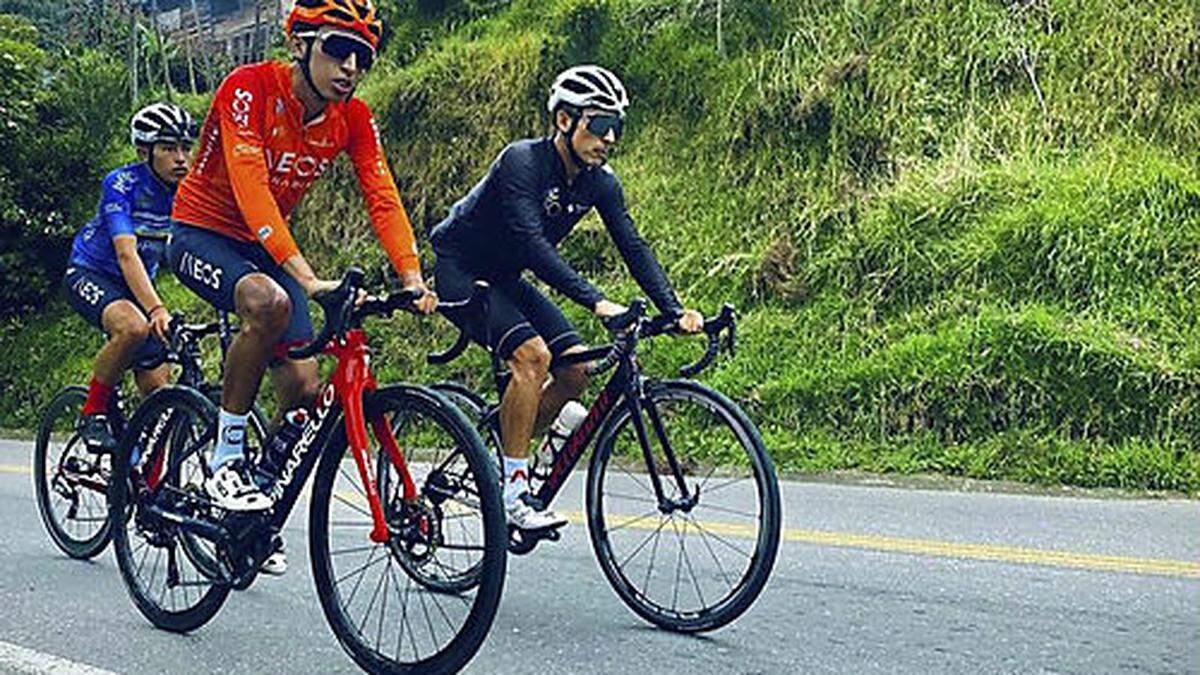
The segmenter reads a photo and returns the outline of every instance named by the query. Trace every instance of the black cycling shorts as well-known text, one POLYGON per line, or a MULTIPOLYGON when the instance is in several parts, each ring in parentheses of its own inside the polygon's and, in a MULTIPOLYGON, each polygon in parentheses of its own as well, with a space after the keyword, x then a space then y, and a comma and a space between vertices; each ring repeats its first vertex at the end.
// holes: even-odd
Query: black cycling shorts
MULTIPOLYGON (((63 281, 70 306, 90 324, 103 331, 102 315, 107 306, 116 301, 128 300, 141 312, 145 314, 124 279, 91 269, 77 266, 68 266, 63 281)), ((132 363, 136 370, 150 370, 162 364, 167 356, 165 345, 156 337, 151 335, 144 340, 135 353, 132 363)))
POLYGON ((306 293, 297 281, 272 259, 263 247, 256 242, 240 241, 206 229, 191 226, 176 221, 167 251, 167 259, 173 273, 187 287, 216 308, 228 312, 235 312, 235 289, 238 281, 250 273, 263 273, 283 287, 291 302, 289 321, 273 352, 276 358, 282 357, 288 348, 308 343, 314 336, 306 293))
POLYGON ((541 336, 555 360, 568 348, 583 343, 578 332, 558 307, 529 282, 516 275, 494 278, 473 270, 456 256, 438 252, 435 267, 436 290, 440 300, 453 302, 469 299, 477 280, 484 280, 490 284, 488 313, 486 317, 460 308, 446 310, 445 315, 475 342, 493 349, 503 359, 508 360, 517 347, 529 340, 541 336))

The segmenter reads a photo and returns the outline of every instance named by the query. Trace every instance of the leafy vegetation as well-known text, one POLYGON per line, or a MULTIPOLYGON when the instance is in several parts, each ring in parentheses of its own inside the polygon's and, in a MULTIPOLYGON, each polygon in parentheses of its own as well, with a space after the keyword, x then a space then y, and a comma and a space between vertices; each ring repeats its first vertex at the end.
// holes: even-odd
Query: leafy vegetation
MULTIPOLYGON (((1062 0, 875 1, 433 0, 389 5, 394 20, 386 55, 359 92, 375 109, 398 181, 418 230, 434 224, 479 177, 507 141, 545 132, 544 89, 560 67, 583 61, 602 62, 624 77, 635 98, 628 131, 614 163, 640 226, 688 304, 710 311, 729 300, 741 310, 741 352, 704 375, 759 419, 778 464, 789 470, 812 471, 845 468, 1190 491, 1200 490, 1197 293, 1200 280, 1200 171, 1193 148, 1200 135, 1200 22, 1193 2, 1069 2, 1062 0)), ((382 265, 348 166, 339 166, 306 200, 294 221, 304 251, 331 277, 347 264, 382 265)), ((483 358, 436 371, 423 364, 423 353, 450 336, 445 322, 401 318, 379 334, 382 376, 430 380, 452 376, 483 383, 483 358)), ((0 413, 4 425, 28 424, 45 393, 84 370, 63 353, 0 364, 0 387, 40 389, 41 398, 5 398, 0 413)), ((597 219, 589 218, 565 243, 565 253, 616 300, 637 294, 597 219)), ((652 371, 665 374, 697 353, 698 344, 662 339, 647 357, 652 371)), ((33 346, 29 328, 4 337, 5 355, 33 346)), ((38 335, 66 332, 74 319, 38 317, 38 335)), ((581 326, 596 330, 584 311, 570 309, 581 326)), ((172 302, 195 303, 179 291, 172 302)))

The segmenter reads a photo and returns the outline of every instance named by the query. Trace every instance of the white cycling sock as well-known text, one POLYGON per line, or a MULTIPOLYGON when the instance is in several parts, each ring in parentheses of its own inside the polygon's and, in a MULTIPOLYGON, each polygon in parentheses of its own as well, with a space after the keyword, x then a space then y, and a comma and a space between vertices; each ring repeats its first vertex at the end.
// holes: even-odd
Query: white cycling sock
POLYGON ((214 472, 227 462, 244 457, 244 444, 248 413, 238 414, 231 413, 222 408, 219 413, 217 440, 210 466, 214 472))
POLYGON ((504 461, 504 497, 506 506, 513 504, 520 496, 529 491, 528 480, 528 460, 524 458, 512 458, 505 456, 504 461))

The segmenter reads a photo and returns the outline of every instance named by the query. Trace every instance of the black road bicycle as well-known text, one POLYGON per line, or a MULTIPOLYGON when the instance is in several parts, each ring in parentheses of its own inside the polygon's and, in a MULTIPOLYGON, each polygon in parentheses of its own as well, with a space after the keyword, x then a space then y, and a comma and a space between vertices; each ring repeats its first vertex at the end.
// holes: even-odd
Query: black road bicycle
POLYGON ((216 506, 199 487, 211 473, 208 463, 216 435, 217 409, 203 394, 187 387, 167 387, 152 394, 133 414, 118 452, 109 497, 117 562, 127 589, 139 611, 158 628, 185 633, 203 625, 219 611, 230 591, 249 588, 315 469, 309 504, 309 550, 317 593, 329 625, 345 650, 363 670, 380 673, 439 673, 457 671, 473 657, 487 635, 500 600, 506 561, 504 514, 498 478, 482 439, 461 412, 441 395, 425 387, 406 385, 375 386, 362 320, 411 308, 415 297, 407 291, 354 303, 364 279, 361 270, 351 269, 336 290, 314 297, 324 310, 325 325, 309 346, 289 352, 293 359, 306 358, 320 351, 336 357, 336 366, 269 491, 275 501, 270 511, 231 513, 216 506), (410 571, 423 567, 473 569, 477 581, 470 593, 448 594, 420 583, 410 571))
MULTIPOLYGON (((52 540, 58 548, 72 558, 90 559, 102 552, 109 542, 111 532, 107 504, 107 487, 111 472, 111 456, 88 450, 78 433, 80 414, 87 396, 87 388, 73 384, 59 391, 44 409, 38 429, 33 456, 33 481, 40 516, 52 540)), ((174 324, 165 360, 180 366, 179 383, 196 389, 215 402, 220 396, 220 381, 206 381, 201 365, 201 343, 208 336, 218 336, 222 362, 232 334, 226 314, 220 313, 217 321, 200 324, 174 324)), ((126 425, 126 402, 115 392, 107 416, 113 438, 121 439, 126 425)), ((265 434, 265 421, 257 408, 252 410, 248 426, 250 446, 260 447, 265 434)))
MULTIPOLYGON (((613 343, 560 358, 560 364, 589 363, 592 376, 616 368, 582 422, 550 458, 531 453, 530 489, 542 506, 550 506, 593 438, 596 442, 588 470, 585 509, 592 546, 605 576, 621 599, 638 615, 668 631, 697 632, 718 629, 744 613, 762 591, 775 561, 780 538, 781 508, 776 474, 757 428, 735 402, 690 378, 707 368, 722 349, 735 351, 736 317, 730 304, 703 325, 708 347, 700 360, 681 369, 682 379, 661 380, 643 375, 637 356, 639 341, 678 332, 673 317, 646 317, 646 301, 636 300, 625 314, 606 321, 613 343)), ((496 454, 494 461, 502 461, 498 407, 459 383, 444 382, 433 385, 473 417, 496 454)), ((510 527, 510 553, 528 554, 542 541, 558 539, 558 530, 529 534, 510 527)), ((448 589, 469 589, 475 580, 469 572, 455 576, 431 574, 426 583, 448 589)), ((429 356, 432 363, 448 363, 464 351, 470 339, 460 331, 457 342, 445 352, 429 356)), ((497 391, 501 396, 509 377, 494 351, 490 358, 497 391)), ((480 282, 469 302, 485 313, 487 286, 480 282)))

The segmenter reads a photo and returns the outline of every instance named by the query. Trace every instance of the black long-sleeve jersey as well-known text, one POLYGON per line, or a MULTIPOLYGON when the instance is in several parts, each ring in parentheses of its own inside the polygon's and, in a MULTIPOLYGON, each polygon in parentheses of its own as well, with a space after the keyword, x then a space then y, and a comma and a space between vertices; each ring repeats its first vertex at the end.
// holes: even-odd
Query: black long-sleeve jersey
POLYGON ((449 216, 432 230, 431 238, 436 252, 458 257, 471 266, 491 274, 518 274, 527 268, 549 286, 591 310, 604 295, 574 270, 560 255, 556 247, 591 208, 596 209, 635 280, 662 313, 678 313, 682 308, 663 270, 635 226, 627 210, 620 181, 608 166, 582 171, 569 186, 563 165, 551 138, 515 141, 503 150, 480 182, 451 208, 449 216))

